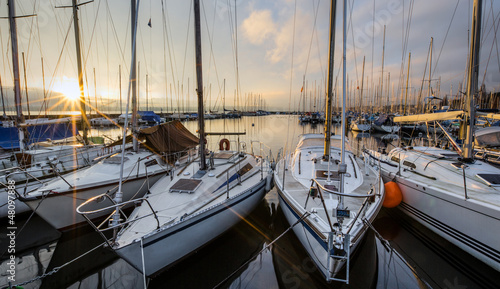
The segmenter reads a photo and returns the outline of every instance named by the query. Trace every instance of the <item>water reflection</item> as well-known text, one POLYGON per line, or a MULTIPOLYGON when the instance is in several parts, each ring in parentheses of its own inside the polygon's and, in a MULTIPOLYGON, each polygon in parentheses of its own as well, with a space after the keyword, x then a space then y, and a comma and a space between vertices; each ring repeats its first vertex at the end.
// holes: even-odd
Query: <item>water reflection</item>
POLYGON ((500 283, 500 274, 496 271, 435 234, 412 219, 408 217, 397 209, 383 209, 374 223, 375 228, 389 240, 391 245, 406 261, 411 267, 415 269, 415 273, 428 283, 433 288, 497 288, 500 283))
POLYGON ((235 287, 248 288, 276 288, 272 272, 272 265, 268 254, 258 254, 269 240, 271 214, 270 207, 264 199, 258 206, 254 212, 223 235, 189 257, 168 269, 163 273, 153 279, 150 284, 153 288, 213 288, 219 284, 221 288, 231 288, 235 287), (259 282, 264 282, 267 286, 263 286, 259 282), (253 260, 247 264, 247 260, 253 260))

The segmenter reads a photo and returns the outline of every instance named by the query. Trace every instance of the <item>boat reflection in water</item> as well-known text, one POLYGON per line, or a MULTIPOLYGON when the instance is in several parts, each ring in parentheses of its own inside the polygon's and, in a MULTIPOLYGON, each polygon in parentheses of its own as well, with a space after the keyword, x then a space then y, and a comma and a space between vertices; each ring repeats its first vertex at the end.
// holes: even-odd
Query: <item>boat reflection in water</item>
MULTIPOLYGON (((351 265, 351 285, 346 285, 339 282, 327 283, 312 262, 291 230, 283 234, 289 226, 278 204, 277 192, 274 188, 249 216, 215 240, 154 278, 147 280, 148 288, 213 288, 220 284, 220 288, 393 288, 400 286, 406 288, 426 288, 428 282, 432 288, 453 288, 453 284, 463 285, 467 288, 493 288, 500 282, 490 268, 466 258, 462 252, 415 222, 394 210, 383 210, 373 225, 383 237, 388 240, 391 247, 387 247, 369 230, 360 248, 353 257, 351 265), (281 234, 284 235, 267 249, 262 250, 281 234)), ((56 273, 22 287, 30 288, 143 288, 143 275, 108 249, 101 247, 63 267, 56 273)), ((88 227, 63 233, 57 244, 37 245, 31 252, 37 252, 41 262, 35 261, 37 257, 22 258, 29 265, 25 277, 18 276, 21 282, 51 271, 102 244, 102 238, 88 227)), ((30 222, 44 222, 39 217, 34 216, 30 222)), ((33 228, 26 227, 27 232, 36 232, 33 228)), ((54 228, 44 231, 59 233, 54 228)), ((9 285, 2 281, 2 288, 9 285)))
MULTIPOLYGON (((433 288, 497 288, 500 283, 500 276, 495 272, 464 253, 395 209, 382 209, 373 225, 390 244, 406 261, 400 260, 394 251, 383 249, 369 229, 363 244, 353 257, 351 269, 351 285, 336 283, 327 283, 307 257, 306 253, 291 230, 286 233, 268 249, 259 254, 263 248, 289 228, 278 204, 278 193, 274 188, 247 218, 189 257, 179 262, 154 279, 148 280, 148 288, 212 288, 221 282, 220 288, 236 287, 241 288, 418 288, 427 282, 433 288), (405 267, 403 274, 398 267, 409 263, 421 281, 405 267)), ((142 288, 143 275, 121 260, 108 249, 102 247, 65 266, 57 272, 38 281, 22 286, 26 288, 142 288)), ((53 256, 40 264, 45 264, 42 271, 38 271, 38 265, 32 265, 29 274, 22 269, 17 271, 20 283, 61 266, 103 243, 102 238, 88 226, 61 234, 56 230, 40 224, 44 221, 35 214, 18 237, 19 252, 15 254, 20 257, 23 251, 32 246, 44 255, 49 253, 53 256), (58 241, 56 247, 44 245, 58 241), (44 232, 49 235, 39 240, 44 232), (27 243, 21 248, 22 238, 27 243), (21 274, 27 274, 21 280, 21 274), (26 233, 26 238, 21 237, 26 233)), ((277 131, 269 134, 270 123, 289 122, 298 123, 295 116, 272 115, 263 117, 244 117, 233 121, 241 124, 256 139, 270 139, 271 145, 284 136, 277 131)), ((396 143, 383 143, 377 135, 371 134, 369 138, 353 139, 349 132, 353 151, 364 147, 379 148, 396 143)), ((316 133, 322 130, 320 125, 315 131, 310 125, 302 127, 296 124, 301 133, 316 133)), ((4 252, 7 247, 4 243, 6 232, 0 230, 0 252, 4 252)), ((216 131, 221 120, 213 120, 211 130, 216 131)), ((15 219, 19 229, 22 225, 20 216, 15 219)), ((111 135, 113 131, 109 129, 104 133, 111 135)), ((336 131, 340 131, 339 126, 333 126, 336 131)), ((193 122, 186 125, 196 127, 193 122)), ((0 226, 4 231, 8 226, 0 226)), ((0 288, 6 287, 2 281, 0 288)), ((6 252, 2 258, 6 261, 6 252)), ((295 135, 292 140, 298 141, 295 135)))
MULTIPOLYGON (((387 239, 391 245, 406 261, 415 271, 415 273, 419 276, 433 288, 497 288, 500 283, 500 276, 497 271, 483 263, 434 233, 419 223, 406 215, 398 209, 383 209, 374 223, 374 227, 387 239)), ((382 266, 378 269, 390 269, 390 266, 382 266)), ((400 273, 396 277, 403 277, 400 273)), ((391 272, 390 275, 396 275, 391 272)))

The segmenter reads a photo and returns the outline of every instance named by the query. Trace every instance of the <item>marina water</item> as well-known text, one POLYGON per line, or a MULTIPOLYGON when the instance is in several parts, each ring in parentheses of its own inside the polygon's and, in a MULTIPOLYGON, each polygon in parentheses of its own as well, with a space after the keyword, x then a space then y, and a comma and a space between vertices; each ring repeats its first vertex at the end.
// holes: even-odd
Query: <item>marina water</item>
MULTIPOLYGON (((497 272, 478 261, 405 216, 397 209, 383 209, 374 223, 377 232, 369 231, 353 258, 350 270, 350 284, 326 283, 292 232, 281 211, 276 191, 272 189, 251 215, 215 240, 152 279, 147 279, 148 288, 386 288, 498 288, 500 277, 497 272)), ((16 284, 28 281, 22 288, 142 288, 144 283, 143 275, 118 257, 110 250, 99 245, 103 243, 102 238, 88 226, 80 228, 61 234, 35 215, 18 216, 17 254, 16 284)), ((241 136, 227 136, 233 149, 238 141, 245 142, 247 151, 259 154, 260 150, 271 150, 275 158, 282 147, 282 153, 289 154, 295 148, 299 135, 305 133, 323 133, 323 125, 299 124, 297 115, 269 115, 265 116, 206 120, 206 132, 247 132, 241 136), (253 141, 261 141, 268 146, 263 146, 253 141)), ((367 148, 389 150, 401 141, 409 141, 404 135, 386 135, 348 132, 349 145, 354 152, 367 148)), ((1 224, 1 264, 0 289, 8 286, 6 271, 8 267, 6 225, 1 224)), ((122 133, 119 129, 98 127, 91 130, 91 135, 115 139, 122 133)), ((208 139, 209 148, 216 151, 223 136, 213 136, 208 139)), ((183 123, 194 134, 198 125, 194 120, 183 123)), ((332 125, 332 131, 340 135, 341 125, 332 125)))

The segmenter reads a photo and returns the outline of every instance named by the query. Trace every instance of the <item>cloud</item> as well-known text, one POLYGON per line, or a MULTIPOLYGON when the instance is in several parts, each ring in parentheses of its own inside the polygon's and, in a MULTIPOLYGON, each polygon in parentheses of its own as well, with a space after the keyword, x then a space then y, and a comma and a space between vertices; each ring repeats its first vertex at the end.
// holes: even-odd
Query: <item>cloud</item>
POLYGON ((262 10, 258 11, 253 11, 248 18, 243 21, 242 26, 243 31, 244 35, 251 44, 258 45, 263 44, 265 40, 271 37, 276 34, 276 25, 273 20, 270 10, 262 10))

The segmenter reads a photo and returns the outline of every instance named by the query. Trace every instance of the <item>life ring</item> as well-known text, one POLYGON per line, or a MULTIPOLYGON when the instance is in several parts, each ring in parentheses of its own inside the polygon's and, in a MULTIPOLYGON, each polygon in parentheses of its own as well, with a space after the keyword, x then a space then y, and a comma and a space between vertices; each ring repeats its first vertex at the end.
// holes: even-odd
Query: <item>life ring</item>
POLYGON ((224 138, 225 139, 221 139, 219 143, 219 150, 226 150, 226 151, 230 149, 230 143, 228 139, 224 138))

